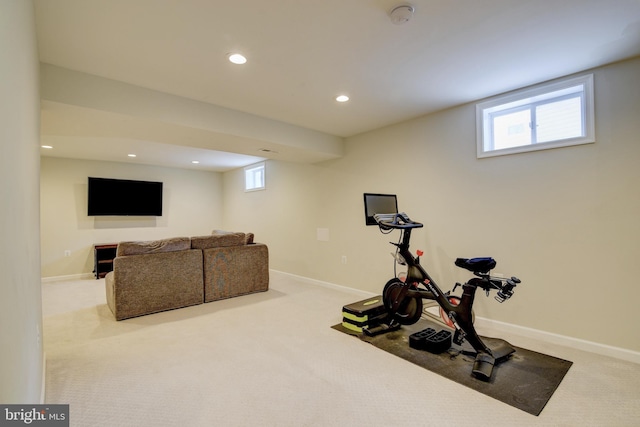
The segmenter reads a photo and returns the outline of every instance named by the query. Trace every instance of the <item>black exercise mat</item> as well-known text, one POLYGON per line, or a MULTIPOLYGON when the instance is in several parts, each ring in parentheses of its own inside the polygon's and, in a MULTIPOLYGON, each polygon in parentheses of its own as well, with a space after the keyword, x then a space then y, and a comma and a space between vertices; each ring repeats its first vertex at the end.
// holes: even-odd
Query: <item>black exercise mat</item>
MULTIPOLYGON (((411 348, 409 344, 409 336, 430 326, 437 331, 444 327, 422 318, 418 323, 402 327, 401 329, 372 337, 356 333, 345 328, 340 324, 333 326, 333 329, 355 336, 383 350, 400 357, 451 380, 536 416, 539 415, 570 368, 572 362, 513 346, 517 350, 509 359, 495 366, 490 381, 483 381, 476 378, 471 373, 475 357, 454 350, 461 348, 455 346, 448 352, 437 354, 411 348)), ((482 337, 487 347, 492 348, 492 338, 482 337)))

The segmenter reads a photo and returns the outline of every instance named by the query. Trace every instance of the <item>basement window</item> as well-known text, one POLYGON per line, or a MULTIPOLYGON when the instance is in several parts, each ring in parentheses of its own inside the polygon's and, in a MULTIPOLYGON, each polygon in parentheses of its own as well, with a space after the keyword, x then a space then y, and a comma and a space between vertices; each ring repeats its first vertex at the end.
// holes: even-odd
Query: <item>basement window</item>
POLYGON ((245 191, 254 191, 263 190, 266 188, 265 171, 265 162, 261 162, 244 168, 245 176, 245 191))
POLYGON ((595 142, 593 90, 593 75, 589 74, 527 89, 496 97, 476 105, 477 149, 477 157, 479 158, 554 148, 595 142))

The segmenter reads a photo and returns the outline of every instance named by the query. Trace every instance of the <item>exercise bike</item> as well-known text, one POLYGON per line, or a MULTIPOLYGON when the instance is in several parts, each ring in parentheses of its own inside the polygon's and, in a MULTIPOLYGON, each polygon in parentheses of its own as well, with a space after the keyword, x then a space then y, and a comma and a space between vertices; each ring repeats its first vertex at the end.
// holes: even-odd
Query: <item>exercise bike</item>
POLYGON ((513 295, 515 287, 522 281, 515 277, 507 278, 490 276, 490 272, 496 265, 496 261, 491 257, 475 258, 457 258, 454 264, 473 273, 475 277, 463 284, 457 283, 452 291, 443 292, 420 264, 421 251, 417 252, 418 257, 414 257, 409 250, 411 233, 414 228, 422 228, 423 224, 412 220, 404 213, 376 214, 374 218, 382 232, 386 234, 398 229, 402 232, 398 243, 389 242, 397 248, 395 255, 396 261, 406 266, 407 270, 406 276, 403 280, 396 277, 387 282, 383 290, 383 301, 388 314, 386 322, 373 328, 364 330, 369 336, 397 329, 402 325, 410 325, 418 322, 423 313, 423 300, 434 300, 439 306, 444 322, 454 329, 453 343, 461 346, 465 340, 474 348, 476 356, 472 371, 473 375, 482 380, 490 380, 494 365, 508 359, 515 350, 510 344, 503 340, 495 340, 499 343, 490 349, 478 335, 473 325, 473 304, 476 291, 479 287, 489 295, 490 290, 498 290, 495 299, 501 303, 509 299, 513 295), (463 294, 459 297, 451 294, 460 286, 463 294))

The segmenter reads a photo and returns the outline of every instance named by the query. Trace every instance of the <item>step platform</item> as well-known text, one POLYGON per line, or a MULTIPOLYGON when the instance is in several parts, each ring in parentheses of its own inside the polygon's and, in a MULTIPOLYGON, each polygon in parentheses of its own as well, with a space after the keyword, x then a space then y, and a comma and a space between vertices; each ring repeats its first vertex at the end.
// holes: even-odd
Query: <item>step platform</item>
POLYGON ((382 323, 387 318, 387 312, 384 306, 383 299, 381 295, 349 304, 344 306, 342 312, 343 319, 342 326, 354 332, 362 333, 363 329, 376 327, 382 323))

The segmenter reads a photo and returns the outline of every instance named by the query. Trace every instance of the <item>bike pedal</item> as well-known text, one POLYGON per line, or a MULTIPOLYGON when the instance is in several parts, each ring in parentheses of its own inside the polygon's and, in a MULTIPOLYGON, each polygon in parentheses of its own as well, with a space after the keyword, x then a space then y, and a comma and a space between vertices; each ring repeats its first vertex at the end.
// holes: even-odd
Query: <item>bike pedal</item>
POLYGON ((465 333, 459 329, 456 329, 456 330, 453 337, 453 343, 455 343, 457 345, 462 345, 465 339, 465 333))
POLYGON ((367 326, 362 328, 362 332, 366 335, 371 337, 379 335, 383 333, 391 332, 400 329, 401 325, 398 323, 390 324, 384 323, 374 326, 367 326))

